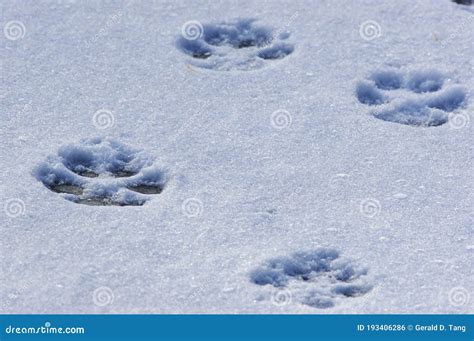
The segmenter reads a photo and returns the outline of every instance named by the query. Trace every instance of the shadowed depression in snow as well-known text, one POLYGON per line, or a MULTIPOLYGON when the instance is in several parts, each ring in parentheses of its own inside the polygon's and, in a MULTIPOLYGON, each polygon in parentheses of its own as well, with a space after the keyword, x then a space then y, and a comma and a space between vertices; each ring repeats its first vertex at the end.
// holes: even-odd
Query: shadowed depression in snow
POLYGON ((409 72, 403 72, 396 69, 388 69, 373 72, 367 80, 359 81, 356 87, 356 96, 361 103, 376 107, 373 112, 374 117, 383 120, 413 126, 439 126, 448 122, 449 113, 459 108, 465 103, 466 91, 462 86, 455 84, 445 85, 445 75, 435 70, 416 70, 409 72))
POLYGON ((192 57, 195 61, 189 61, 192 65, 207 69, 219 71, 247 71, 261 68, 273 61, 283 59, 294 51, 294 45, 286 41, 290 36, 289 32, 279 32, 275 37, 275 30, 257 23, 255 19, 236 19, 231 21, 203 25, 190 23, 183 26, 183 33, 176 42, 177 47, 186 54, 192 57), (192 36, 187 30, 195 29, 192 36))
MULTIPOLYGON (((0 114, 0 196, 3 207, 0 216, 0 314, 435 314, 470 314, 473 301, 473 117, 473 7, 470 0, 372 0, 350 1, 310 0, 155 0, 151 1, 113 0, 0 0, 0 73, 1 77, 0 114)), ((299 330, 274 326, 296 337, 299 330)))
POLYGON ((35 169, 35 175, 50 190, 57 193, 63 194, 66 199, 76 203, 94 206, 140 206, 152 198, 148 195, 161 193, 166 182, 164 172, 153 166, 152 160, 141 151, 135 150, 114 140, 97 138, 89 140, 85 140, 75 145, 67 145, 60 148, 57 155, 51 156, 35 169))
POLYGON ((333 306, 344 298, 350 298, 364 295, 371 290, 372 286, 366 279, 368 270, 355 262, 341 257, 336 249, 322 248, 309 252, 301 252, 295 253, 288 257, 280 257, 269 260, 262 266, 252 271, 250 277, 252 282, 260 286, 270 285, 279 289, 286 289, 301 303, 316 308, 329 308, 333 306))

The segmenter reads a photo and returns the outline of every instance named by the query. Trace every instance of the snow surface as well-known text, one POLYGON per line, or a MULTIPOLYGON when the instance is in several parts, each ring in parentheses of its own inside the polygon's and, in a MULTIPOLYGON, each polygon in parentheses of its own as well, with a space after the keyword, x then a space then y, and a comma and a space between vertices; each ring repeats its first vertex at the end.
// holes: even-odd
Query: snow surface
POLYGON ((1 70, 1 230, 0 312, 20 313, 473 313, 473 123, 473 8, 446 0, 276 1, 158 1, 154 2, 64 1, 7 1, 2 1, 1 70), (216 34, 216 41, 198 37, 193 45, 211 49, 211 55, 191 54, 183 47, 182 28, 191 21, 216 34), (55 181, 90 195, 109 195, 125 206, 96 206, 77 204, 75 194, 56 193, 48 188, 55 181), (133 181, 164 186, 160 194, 139 194, 127 188, 133 181), (130 172, 123 177, 113 175, 118 170, 130 172))

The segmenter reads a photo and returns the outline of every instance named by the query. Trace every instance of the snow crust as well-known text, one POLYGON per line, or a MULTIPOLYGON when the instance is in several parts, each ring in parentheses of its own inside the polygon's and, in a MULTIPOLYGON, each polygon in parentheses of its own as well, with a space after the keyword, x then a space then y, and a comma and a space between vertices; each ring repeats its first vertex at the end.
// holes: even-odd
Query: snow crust
POLYGON ((0 217, 0 313, 473 313, 473 93, 472 6, 459 5, 448 0, 240 1, 9 1, 0 3, 3 28, 15 21, 19 31, 5 30, 0 34, 1 82, 0 122, 1 138, 0 200, 4 209, 0 217), (191 42, 182 40, 184 24, 198 21, 206 34, 191 42), (337 277, 346 270, 347 283, 337 277), (201 48, 203 58, 192 57, 201 48), (218 42, 206 38, 214 32, 218 42))

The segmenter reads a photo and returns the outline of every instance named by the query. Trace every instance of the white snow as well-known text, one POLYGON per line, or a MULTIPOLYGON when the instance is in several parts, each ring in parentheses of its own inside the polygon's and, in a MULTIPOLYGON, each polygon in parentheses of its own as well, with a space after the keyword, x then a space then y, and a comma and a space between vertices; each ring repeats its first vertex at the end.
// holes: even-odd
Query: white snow
POLYGON ((473 53, 472 34, 474 9, 445 0, 277 1, 159 1, 155 2, 31 1, 2 1, 1 5, 1 142, 0 293, 2 313, 472 313, 474 305, 473 240, 473 53), (190 45, 208 48, 212 56, 194 55, 184 48, 182 29, 187 22, 201 23, 204 33, 190 45), (255 281, 255 274, 272 273, 272 263, 281 281, 255 281), (161 186, 162 193, 143 194, 141 185, 161 186), (107 197, 107 206, 90 206, 97 197, 107 197), (206 32, 217 33, 217 41, 205 41, 206 32), (59 194, 50 189, 57 179, 62 186, 59 194), (338 259, 327 263, 324 254, 338 259))

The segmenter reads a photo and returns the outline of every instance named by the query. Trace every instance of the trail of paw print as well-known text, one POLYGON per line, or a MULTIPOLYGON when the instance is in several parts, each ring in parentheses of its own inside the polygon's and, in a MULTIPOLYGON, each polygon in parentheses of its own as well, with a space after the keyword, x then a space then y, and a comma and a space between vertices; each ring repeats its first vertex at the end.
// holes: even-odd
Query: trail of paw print
POLYGON ((368 270, 351 260, 341 258, 337 250, 329 248, 321 248, 311 252, 300 252, 287 257, 281 257, 269 260, 263 265, 252 272, 250 278, 253 283, 263 286, 271 286, 283 293, 291 293, 292 300, 316 308, 329 308, 334 306, 338 301, 363 295, 369 292, 372 288, 366 279, 368 270))
POLYGON ((404 72, 398 69, 384 69, 372 73, 368 79, 359 82, 356 87, 356 96, 361 103, 376 107, 372 114, 379 119, 406 125, 427 127, 438 126, 449 122, 450 114, 462 106, 466 100, 466 91, 461 85, 454 84, 441 73, 435 70, 415 70, 411 72, 404 72))
POLYGON ((290 35, 287 31, 274 34, 272 29, 265 26, 260 26, 255 23, 255 19, 238 19, 232 21, 202 25, 197 21, 186 22, 182 28, 182 33, 177 42, 177 47, 184 53, 192 57, 191 65, 203 68, 220 71, 230 71, 234 70, 247 71, 261 68, 273 61, 285 58, 294 51, 294 46, 286 41, 290 35))
POLYGON ((118 206, 140 206, 151 199, 151 195, 161 193, 166 183, 166 173, 162 170, 153 165, 153 160, 142 151, 133 149, 116 141, 108 139, 96 138, 97 139, 84 140, 77 144, 68 145, 61 147, 56 155, 49 156, 46 161, 37 166, 34 171, 34 176, 50 190, 60 194, 66 199, 76 203, 94 206, 107 206, 111 205, 118 206))

